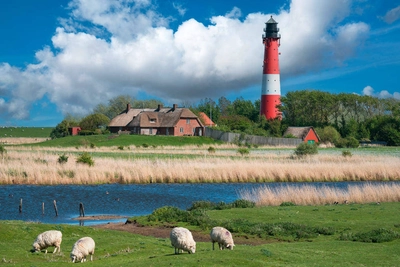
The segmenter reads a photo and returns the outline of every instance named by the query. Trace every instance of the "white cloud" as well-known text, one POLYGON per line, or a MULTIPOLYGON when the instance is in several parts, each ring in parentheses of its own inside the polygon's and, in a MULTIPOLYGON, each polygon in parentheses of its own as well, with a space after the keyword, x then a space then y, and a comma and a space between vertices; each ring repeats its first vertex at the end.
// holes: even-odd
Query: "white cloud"
POLYGON ((383 90, 377 93, 374 93, 374 89, 370 86, 366 86, 363 90, 363 94, 369 96, 371 96, 381 98, 394 98, 400 100, 400 93, 396 92, 395 92, 392 94, 386 90, 383 90))
POLYGON ((176 3, 174 1, 173 6, 173 8, 177 10, 180 16, 184 16, 185 15, 187 10, 181 5, 182 4, 176 3))
MULTIPOLYGON (((193 101, 207 97, 219 97, 261 82, 263 47, 261 40, 262 33, 270 14, 253 13, 240 20, 241 12, 236 6, 224 16, 215 16, 210 19, 210 25, 205 25, 193 18, 182 22, 175 32, 168 28, 169 19, 158 13, 151 1, 127 0, 118 1, 108 0, 74 0, 70 3, 71 17, 61 21, 61 27, 57 28, 52 40, 52 47, 47 47, 35 54, 39 64, 32 64, 22 71, 7 64, 0 65, 0 91, 7 91, 7 97, 0 104, 0 109, 5 109, 13 116, 19 118, 28 116, 18 108, 28 108, 35 100, 41 99, 45 93, 49 98, 63 113, 86 114, 96 105, 118 95, 125 94, 135 95, 141 91, 174 104, 187 100, 193 101)), ((369 27, 363 22, 347 23, 343 21, 350 13, 350 1, 344 0, 327 1, 313 0, 293 0, 288 9, 274 15, 282 34, 281 45, 281 71, 286 77, 339 65, 352 56, 355 50, 368 37, 369 27)))
POLYGON ((388 11, 383 18, 383 19, 386 23, 390 24, 394 22, 400 18, 400 6, 398 6, 388 11))

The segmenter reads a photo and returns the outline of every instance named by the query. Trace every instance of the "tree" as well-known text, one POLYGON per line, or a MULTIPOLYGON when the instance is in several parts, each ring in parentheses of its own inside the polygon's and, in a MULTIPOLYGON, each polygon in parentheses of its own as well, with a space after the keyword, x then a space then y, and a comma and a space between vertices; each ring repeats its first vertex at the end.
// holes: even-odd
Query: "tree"
POLYGON ((109 100, 107 105, 103 103, 97 105, 93 110, 93 114, 102 114, 108 117, 110 120, 115 117, 119 114, 124 110, 126 109, 127 105, 128 104, 132 104, 134 101, 134 99, 128 95, 121 95, 116 97, 109 100))
POLYGON ((96 113, 97 114, 93 114, 89 115, 81 120, 80 125, 80 126, 82 130, 93 131, 100 128, 104 128, 109 125, 108 124, 110 121, 110 119, 106 116, 104 114, 96 113))
POLYGON ((51 139, 59 138, 64 137, 69 135, 69 130, 67 130, 71 127, 79 126, 78 119, 70 115, 67 115, 65 119, 58 124, 51 132, 50 135, 51 139))

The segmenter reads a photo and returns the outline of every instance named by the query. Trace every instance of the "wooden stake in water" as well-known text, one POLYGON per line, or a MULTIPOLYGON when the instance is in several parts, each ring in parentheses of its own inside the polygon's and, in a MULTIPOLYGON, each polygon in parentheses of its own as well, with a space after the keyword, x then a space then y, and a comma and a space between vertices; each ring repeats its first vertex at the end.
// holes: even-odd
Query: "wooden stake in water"
POLYGON ((44 205, 45 205, 43 201, 42 203, 42 215, 44 215, 44 205))
POLYGON ((58 211, 57 207, 56 200, 53 201, 54 207, 54 211, 55 209, 56 216, 58 216, 58 211))
POLYGON ((22 213, 22 205, 23 201, 21 197, 19 207, 19 213, 22 213))

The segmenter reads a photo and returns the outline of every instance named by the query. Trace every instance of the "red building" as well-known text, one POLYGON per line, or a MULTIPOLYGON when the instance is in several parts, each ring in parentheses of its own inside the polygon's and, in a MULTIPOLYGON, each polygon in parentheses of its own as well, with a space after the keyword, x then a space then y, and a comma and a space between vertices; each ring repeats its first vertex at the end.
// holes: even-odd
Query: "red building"
POLYGON ((81 132, 81 127, 72 127, 68 128, 70 135, 74 136, 79 134, 80 130, 81 132))
POLYGON ((318 134, 317 134, 312 126, 308 126, 310 127, 288 127, 284 134, 284 137, 289 136, 293 136, 297 138, 302 139, 304 142, 313 144, 315 143, 319 143, 320 141, 318 134))

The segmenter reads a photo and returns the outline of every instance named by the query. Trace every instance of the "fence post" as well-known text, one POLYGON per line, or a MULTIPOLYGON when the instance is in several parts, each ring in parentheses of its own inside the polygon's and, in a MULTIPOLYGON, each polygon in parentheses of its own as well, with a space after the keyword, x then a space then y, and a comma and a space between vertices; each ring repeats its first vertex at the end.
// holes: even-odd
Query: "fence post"
POLYGON ((54 207, 55 212, 56 214, 56 218, 58 215, 58 211, 57 207, 56 200, 53 201, 54 207))
POLYGON ((80 217, 85 217, 84 206, 82 202, 79 204, 79 209, 80 217))
POLYGON ((23 200, 24 199, 20 198, 19 209, 19 213, 22 213, 22 206, 23 200))

